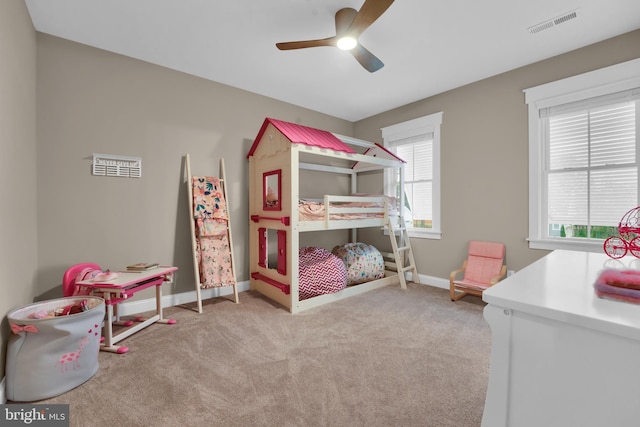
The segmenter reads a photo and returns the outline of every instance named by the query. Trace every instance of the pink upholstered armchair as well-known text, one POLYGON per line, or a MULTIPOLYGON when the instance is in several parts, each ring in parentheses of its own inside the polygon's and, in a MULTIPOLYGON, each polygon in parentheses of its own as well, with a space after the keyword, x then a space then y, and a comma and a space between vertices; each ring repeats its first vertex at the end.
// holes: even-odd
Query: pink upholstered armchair
POLYGON ((505 253, 505 244, 496 242, 469 241, 468 257, 464 262, 461 268, 454 271, 450 274, 450 296, 452 301, 456 301, 468 294, 478 296, 482 296, 482 292, 506 276, 507 267, 504 263, 505 253), (456 281, 456 275, 465 272, 462 279, 456 281))

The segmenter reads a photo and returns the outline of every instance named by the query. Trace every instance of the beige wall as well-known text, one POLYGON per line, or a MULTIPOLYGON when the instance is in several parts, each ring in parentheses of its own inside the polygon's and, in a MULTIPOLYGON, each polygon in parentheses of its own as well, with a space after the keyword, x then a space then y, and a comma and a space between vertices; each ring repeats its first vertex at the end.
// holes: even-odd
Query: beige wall
POLYGON ((238 281, 249 280, 248 253, 248 162, 246 155, 264 120, 268 116, 350 135, 354 132, 352 123, 179 72, 47 35, 37 34, 38 56, 38 195, 41 208, 38 215, 39 263, 37 286, 40 293, 59 292, 62 274, 70 264, 92 260, 105 268, 118 269, 136 261, 150 261, 175 265, 180 268, 175 287, 165 286, 163 294, 195 291, 188 214, 187 186, 183 182, 185 152, 190 154, 192 174, 197 175, 219 175, 219 158, 225 160, 238 281), (142 157, 142 179, 91 176, 91 155, 95 153, 142 157))
POLYGON ((0 305, 0 379, 4 377, 7 340, 10 334, 6 315, 12 310, 31 302, 36 284, 37 259, 36 146, 36 33, 33 27, 24 0, 5 0, 0 2, 0 199, 0 305))
POLYGON ((156 261, 180 266, 177 284, 166 293, 193 291, 193 281, 186 190, 183 180, 183 155, 190 152, 194 174, 217 174, 219 158, 226 160, 239 281, 248 280, 248 163, 244 157, 264 118, 269 116, 379 142, 381 127, 439 111, 445 112, 442 133, 442 195, 443 240, 413 241, 420 273, 443 278, 458 264, 468 239, 493 239, 507 242, 509 267, 518 270, 545 253, 527 249, 527 122, 522 89, 640 56, 640 31, 497 76, 361 121, 353 123, 136 60, 42 34, 36 35, 22 0, 0 1, 0 165, 0 196, 2 200, 0 258, 1 351, 0 374, 4 374, 4 361, 8 332, 6 313, 39 298, 61 296, 60 281, 66 267, 80 261, 97 261, 105 268, 117 268, 134 261, 156 261), (89 172, 93 152, 143 157, 143 178, 137 179, 95 177, 89 172))
POLYGON ((450 271, 458 267, 464 257, 467 242, 472 239, 496 240, 506 242, 508 269, 518 270, 545 255, 547 251, 529 249, 526 240, 528 229, 528 138, 527 107, 524 101, 523 89, 640 57, 640 31, 635 31, 597 44, 483 80, 355 123, 355 136, 362 139, 381 141, 380 128, 440 111, 444 114, 441 139, 442 240, 412 239, 419 273, 447 279, 450 271))

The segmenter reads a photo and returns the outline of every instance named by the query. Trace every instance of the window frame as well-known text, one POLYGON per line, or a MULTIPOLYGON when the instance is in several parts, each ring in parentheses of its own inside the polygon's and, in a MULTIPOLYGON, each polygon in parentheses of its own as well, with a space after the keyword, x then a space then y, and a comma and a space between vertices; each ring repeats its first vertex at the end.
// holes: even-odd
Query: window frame
MULTIPOLYGON (((418 238, 437 239, 441 239, 442 234, 441 227, 441 193, 440 170, 440 155, 441 149, 440 130, 442 122, 443 112, 439 112, 382 128, 383 145, 387 148, 395 142, 402 140, 414 138, 427 134, 433 134, 432 148, 433 152, 432 191, 432 200, 433 210, 432 227, 428 229, 424 228, 407 227, 407 231, 410 237, 418 238)), ((391 171, 385 170, 384 177, 386 191, 391 183, 395 183, 394 175, 391 171)))
POLYGON ((560 249, 595 252, 602 252, 604 243, 594 239, 577 239, 547 237, 543 222, 546 217, 547 202, 544 169, 545 165, 544 128, 543 122, 540 118, 540 111, 547 108, 620 92, 640 87, 640 58, 622 63, 530 88, 524 90, 525 102, 528 106, 529 140, 529 235, 527 239, 531 249, 555 250, 560 249))

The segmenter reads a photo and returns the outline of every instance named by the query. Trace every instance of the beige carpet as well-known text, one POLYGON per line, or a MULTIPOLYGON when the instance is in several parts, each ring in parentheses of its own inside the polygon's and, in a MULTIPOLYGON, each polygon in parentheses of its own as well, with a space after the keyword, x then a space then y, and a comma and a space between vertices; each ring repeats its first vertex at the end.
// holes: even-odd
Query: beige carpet
POLYGON ((368 426, 398 426, 471 427, 480 425, 488 377, 491 331, 482 316, 483 304, 479 298, 469 297, 455 303, 449 300, 448 291, 411 283, 408 290, 390 286, 294 315, 252 292, 241 293, 238 306, 225 298, 205 301, 203 314, 197 314, 192 305, 165 309, 166 316, 178 319, 177 325, 153 325, 123 341, 131 350, 123 355, 100 352, 100 370, 91 380, 70 392, 38 403, 70 403, 71 426, 368 426))

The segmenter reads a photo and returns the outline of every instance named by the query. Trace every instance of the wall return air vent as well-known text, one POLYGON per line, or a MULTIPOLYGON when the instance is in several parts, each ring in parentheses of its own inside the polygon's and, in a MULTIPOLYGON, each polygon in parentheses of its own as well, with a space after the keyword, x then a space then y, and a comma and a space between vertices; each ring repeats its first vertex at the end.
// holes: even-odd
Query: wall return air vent
POLYGON ((113 155, 93 153, 92 175, 121 177, 140 178, 142 174, 142 157, 136 157, 113 155))
POLYGON ((535 34, 572 20, 578 17, 578 9, 572 11, 548 20, 528 28, 528 32, 531 34, 535 34))

